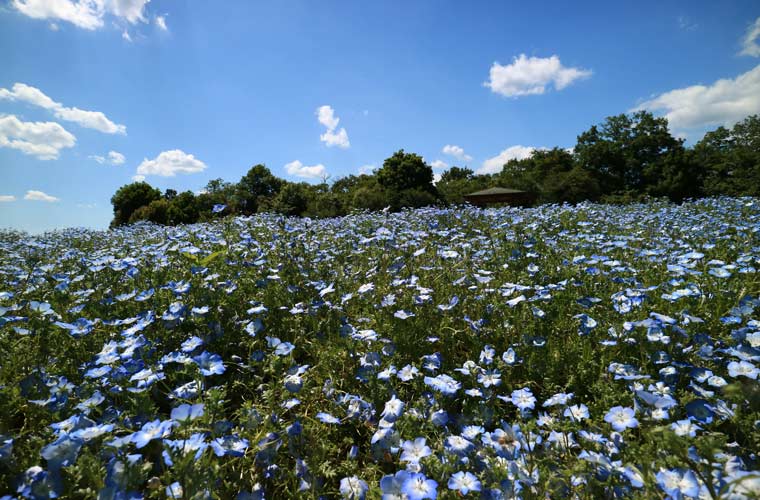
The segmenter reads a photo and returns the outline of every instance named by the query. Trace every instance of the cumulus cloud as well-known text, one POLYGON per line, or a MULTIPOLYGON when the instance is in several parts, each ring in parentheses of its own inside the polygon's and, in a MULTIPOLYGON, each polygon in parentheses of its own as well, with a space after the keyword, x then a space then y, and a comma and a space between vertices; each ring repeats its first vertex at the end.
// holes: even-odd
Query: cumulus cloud
POLYGON ((155 21, 156 26, 163 31, 168 31, 168 28, 166 24, 165 16, 156 16, 155 21))
POLYGON ((551 83, 556 90, 561 90, 578 80, 592 76, 592 71, 580 68, 566 67, 562 65, 558 56, 554 55, 548 58, 528 57, 523 53, 514 59, 512 64, 504 65, 494 62, 490 69, 489 80, 483 84, 495 93, 510 97, 515 97, 527 95, 543 94, 551 83))
POLYGON ((59 201, 59 198, 49 195, 41 191, 35 190, 28 190, 24 197, 25 200, 36 201, 50 202, 50 203, 59 201))
POLYGON ((482 165, 477 171, 478 174, 491 174, 501 172, 504 164, 513 159, 521 160, 530 157, 531 155, 537 148, 519 145, 515 145, 503 150, 496 156, 485 160, 482 165))
POLYGON ((753 69, 733 79, 720 79, 710 85, 696 85, 668 91, 642 103, 631 111, 646 110, 657 112, 664 112, 664 116, 668 119, 671 129, 687 129, 718 125, 730 126, 750 115, 760 113, 760 64, 753 69))
POLYGON ((177 149, 162 152, 155 158, 151 160, 144 159, 137 169, 137 175, 143 176, 152 175, 167 177, 171 177, 177 174, 189 174, 201 172, 207 168, 203 162, 197 159, 192 155, 177 149))
POLYGON ((0 195, 0 203, 5 202, 12 202, 16 201, 16 197, 13 195, 0 195))
POLYGON ((325 143, 328 147, 335 146, 345 149, 350 147, 350 142, 345 128, 342 127, 336 131, 340 120, 335 114, 333 109, 328 105, 323 105, 318 108, 315 113, 317 115, 319 123, 325 126, 327 129, 325 133, 320 135, 320 140, 325 143))
POLYGON ((108 151, 107 157, 95 155, 89 157, 101 164, 120 165, 124 163, 126 159, 124 155, 118 152, 114 151, 108 151))
POLYGON ((59 20, 68 22, 80 28, 88 30, 95 30, 104 26, 104 17, 109 14, 133 24, 139 22, 145 22, 144 9, 149 0, 16 0, 12 0, 11 5, 19 12, 34 19, 59 20))
POLYGON ((4 147, 19 150, 25 154, 34 156, 42 160, 50 160, 57 159, 62 149, 73 147, 76 142, 76 138, 59 124, 54 122, 23 122, 13 115, 0 116, 0 147, 4 147))
POLYGON ((430 163, 430 165, 433 169, 437 169, 442 170, 448 168, 449 166, 447 163, 439 159, 436 160, 430 163))
POLYGON ((145 181, 145 177, 146 176, 137 174, 138 175, 133 175, 131 179, 135 182, 141 182, 145 181))
POLYGON ((460 146, 454 145, 448 145, 448 144, 443 147, 442 152, 445 154, 449 155, 462 161, 472 161, 472 156, 465 154, 464 150, 460 146))
POLYGON ((326 169, 324 165, 320 164, 309 166, 303 165, 301 161, 295 160, 285 165, 284 168, 288 174, 296 177, 316 179, 324 177, 326 173, 326 169))
POLYGON ((11 90, 0 88, 0 99, 23 102, 52 111, 57 118, 76 123, 83 127, 97 130, 104 133, 115 134, 126 134, 126 126, 116 124, 107 118, 103 112, 82 110, 75 107, 66 107, 52 99, 37 88, 21 83, 15 83, 11 90))
POLYGON ((753 24, 749 26, 742 41, 742 49, 739 55, 745 55, 755 57, 760 57, 760 44, 758 44, 758 39, 760 39, 760 17, 758 17, 753 24))

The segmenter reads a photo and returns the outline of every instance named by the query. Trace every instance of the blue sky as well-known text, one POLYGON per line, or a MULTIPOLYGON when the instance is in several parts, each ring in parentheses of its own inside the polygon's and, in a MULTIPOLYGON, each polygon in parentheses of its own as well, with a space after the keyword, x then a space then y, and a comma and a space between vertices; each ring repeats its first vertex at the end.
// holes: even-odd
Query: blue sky
POLYGON ((760 5, 755 1, 524 2, 383 1, 379 2, 246 1, 202 2, 155 0, 0 0, 0 225, 34 232, 67 226, 106 227, 112 216, 109 198, 117 188, 140 175, 157 188, 198 191, 212 178, 237 181, 252 164, 264 163, 279 177, 316 183, 323 174, 333 179, 376 167, 399 147, 420 154, 440 172, 448 165, 464 165, 491 172, 508 158, 526 155, 534 147, 573 147, 577 134, 608 116, 641 107, 671 118, 671 130, 692 144, 708 129, 731 124, 760 109, 760 5))

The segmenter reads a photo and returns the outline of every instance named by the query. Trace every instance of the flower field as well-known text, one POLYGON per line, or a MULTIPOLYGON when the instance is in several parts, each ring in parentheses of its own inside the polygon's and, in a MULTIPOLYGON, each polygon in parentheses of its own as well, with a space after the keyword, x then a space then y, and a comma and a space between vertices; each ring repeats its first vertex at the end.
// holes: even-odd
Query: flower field
POLYGON ((682 204, 544 206, 533 209, 427 209, 314 220, 265 215, 171 228, 142 224, 105 232, 71 230, 36 236, 0 232, 0 493, 12 498, 387 498, 756 498, 760 493, 760 386, 760 200, 720 198, 682 204))

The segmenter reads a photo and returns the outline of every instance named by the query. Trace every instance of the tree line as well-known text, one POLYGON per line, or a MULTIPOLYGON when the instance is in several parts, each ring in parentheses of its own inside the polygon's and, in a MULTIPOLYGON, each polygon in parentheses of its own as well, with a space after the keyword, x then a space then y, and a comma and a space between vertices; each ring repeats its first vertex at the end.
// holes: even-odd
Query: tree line
POLYGON ((144 182, 136 182, 121 187, 111 198, 114 212, 113 226, 144 220, 171 225, 197 222, 232 214, 248 215, 261 212, 273 212, 295 216, 328 217, 344 215, 355 210, 398 210, 408 207, 461 204, 468 193, 495 186, 519 189, 533 193, 536 203, 575 203, 586 200, 614 203, 632 202, 651 197, 667 198, 676 202, 689 198, 723 195, 736 196, 760 196, 760 116, 753 115, 729 128, 721 127, 709 132, 692 147, 686 147, 683 140, 670 134, 667 120, 645 111, 612 116, 579 135, 573 149, 556 148, 535 150, 528 158, 508 161, 499 173, 477 174, 466 166, 451 166, 435 183, 432 167, 419 155, 399 150, 384 161, 382 167, 372 174, 350 175, 328 184, 326 179, 317 184, 291 182, 277 177, 263 164, 254 165, 236 184, 215 178, 198 194, 167 189, 164 193, 144 182))

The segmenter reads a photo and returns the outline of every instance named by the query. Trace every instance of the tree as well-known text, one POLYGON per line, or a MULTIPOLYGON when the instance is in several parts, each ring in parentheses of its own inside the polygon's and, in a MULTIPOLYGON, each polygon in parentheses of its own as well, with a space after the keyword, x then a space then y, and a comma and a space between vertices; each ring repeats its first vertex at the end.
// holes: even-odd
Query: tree
POLYGON ((271 207, 273 211, 286 215, 293 216, 299 216, 303 214, 308 206, 309 198, 309 185, 305 183, 286 183, 280 190, 278 194, 273 199, 271 207))
POLYGON ((647 111, 639 111, 630 115, 623 114, 609 117, 599 126, 593 126, 587 131, 579 135, 574 151, 580 166, 590 171, 599 182, 604 194, 628 192, 643 193, 648 183, 652 183, 657 177, 665 159, 670 155, 682 153, 683 148, 682 141, 675 138, 669 132, 667 119, 655 117, 647 111))
POLYGON ((168 224, 168 213, 170 202, 166 199, 153 200, 150 204, 141 207, 134 211, 130 217, 129 223, 133 223, 142 220, 147 220, 155 223, 164 225, 168 224))
POLYGON ((186 191, 176 196, 170 203, 167 213, 168 223, 172 225, 183 224, 188 224, 198 222, 199 218, 199 209, 196 197, 192 191, 186 191))
POLYGON ((704 192, 708 195, 718 195, 723 194, 737 196, 743 195, 760 196, 760 119, 759 115, 753 115, 738 123, 730 130, 720 127, 714 131, 707 133, 695 146, 693 150, 693 158, 699 169, 704 172, 704 192))
POLYGON ((453 166, 441 173, 441 177, 437 184, 446 183, 454 181, 465 180, 471 180, 474 176, 474 171, 468 168, 464 167, 453 166))
POLYGON ((385 160, 382 167, 377 171, 377 180, 382 187, 393 192, 397 193, 407 189, 419 189, 431 192, 435 191, 433 184, 433 168, 426 164, 421 156, 413 153, 406 153, 401 149, 385 160))
POLYGON ((402 202, 402 192, 406 190, 415 190, 427 192, 435 196, 437 192, 433 182, 433 169, 425 163, 422 157, 413 153, 406 153, 401 149, 385 160, 382 167, 378 171, 376 175, 378 183, 386 192, 391 206, 395 210, 404 206, 402 202))
POLYGON ((264 199, 271 199, 279 192, 283 185, 284 181, 274 176, 268 168, 262 164, 257 164, 250 168, 248 172, 242 177, 237 186, 237 193, 240 206, 240 211, 245 214, 251 214, 257 212, 260 204, 264 199))
POLYGON ((128 223, 132 215, 138 208, 148 205, 153 201, 161 198, 161 192, 157 189, 144 182, 137 182, 125 185, 118 189, 111 199, 114 215, 111 225, 113 227, 128 223))

